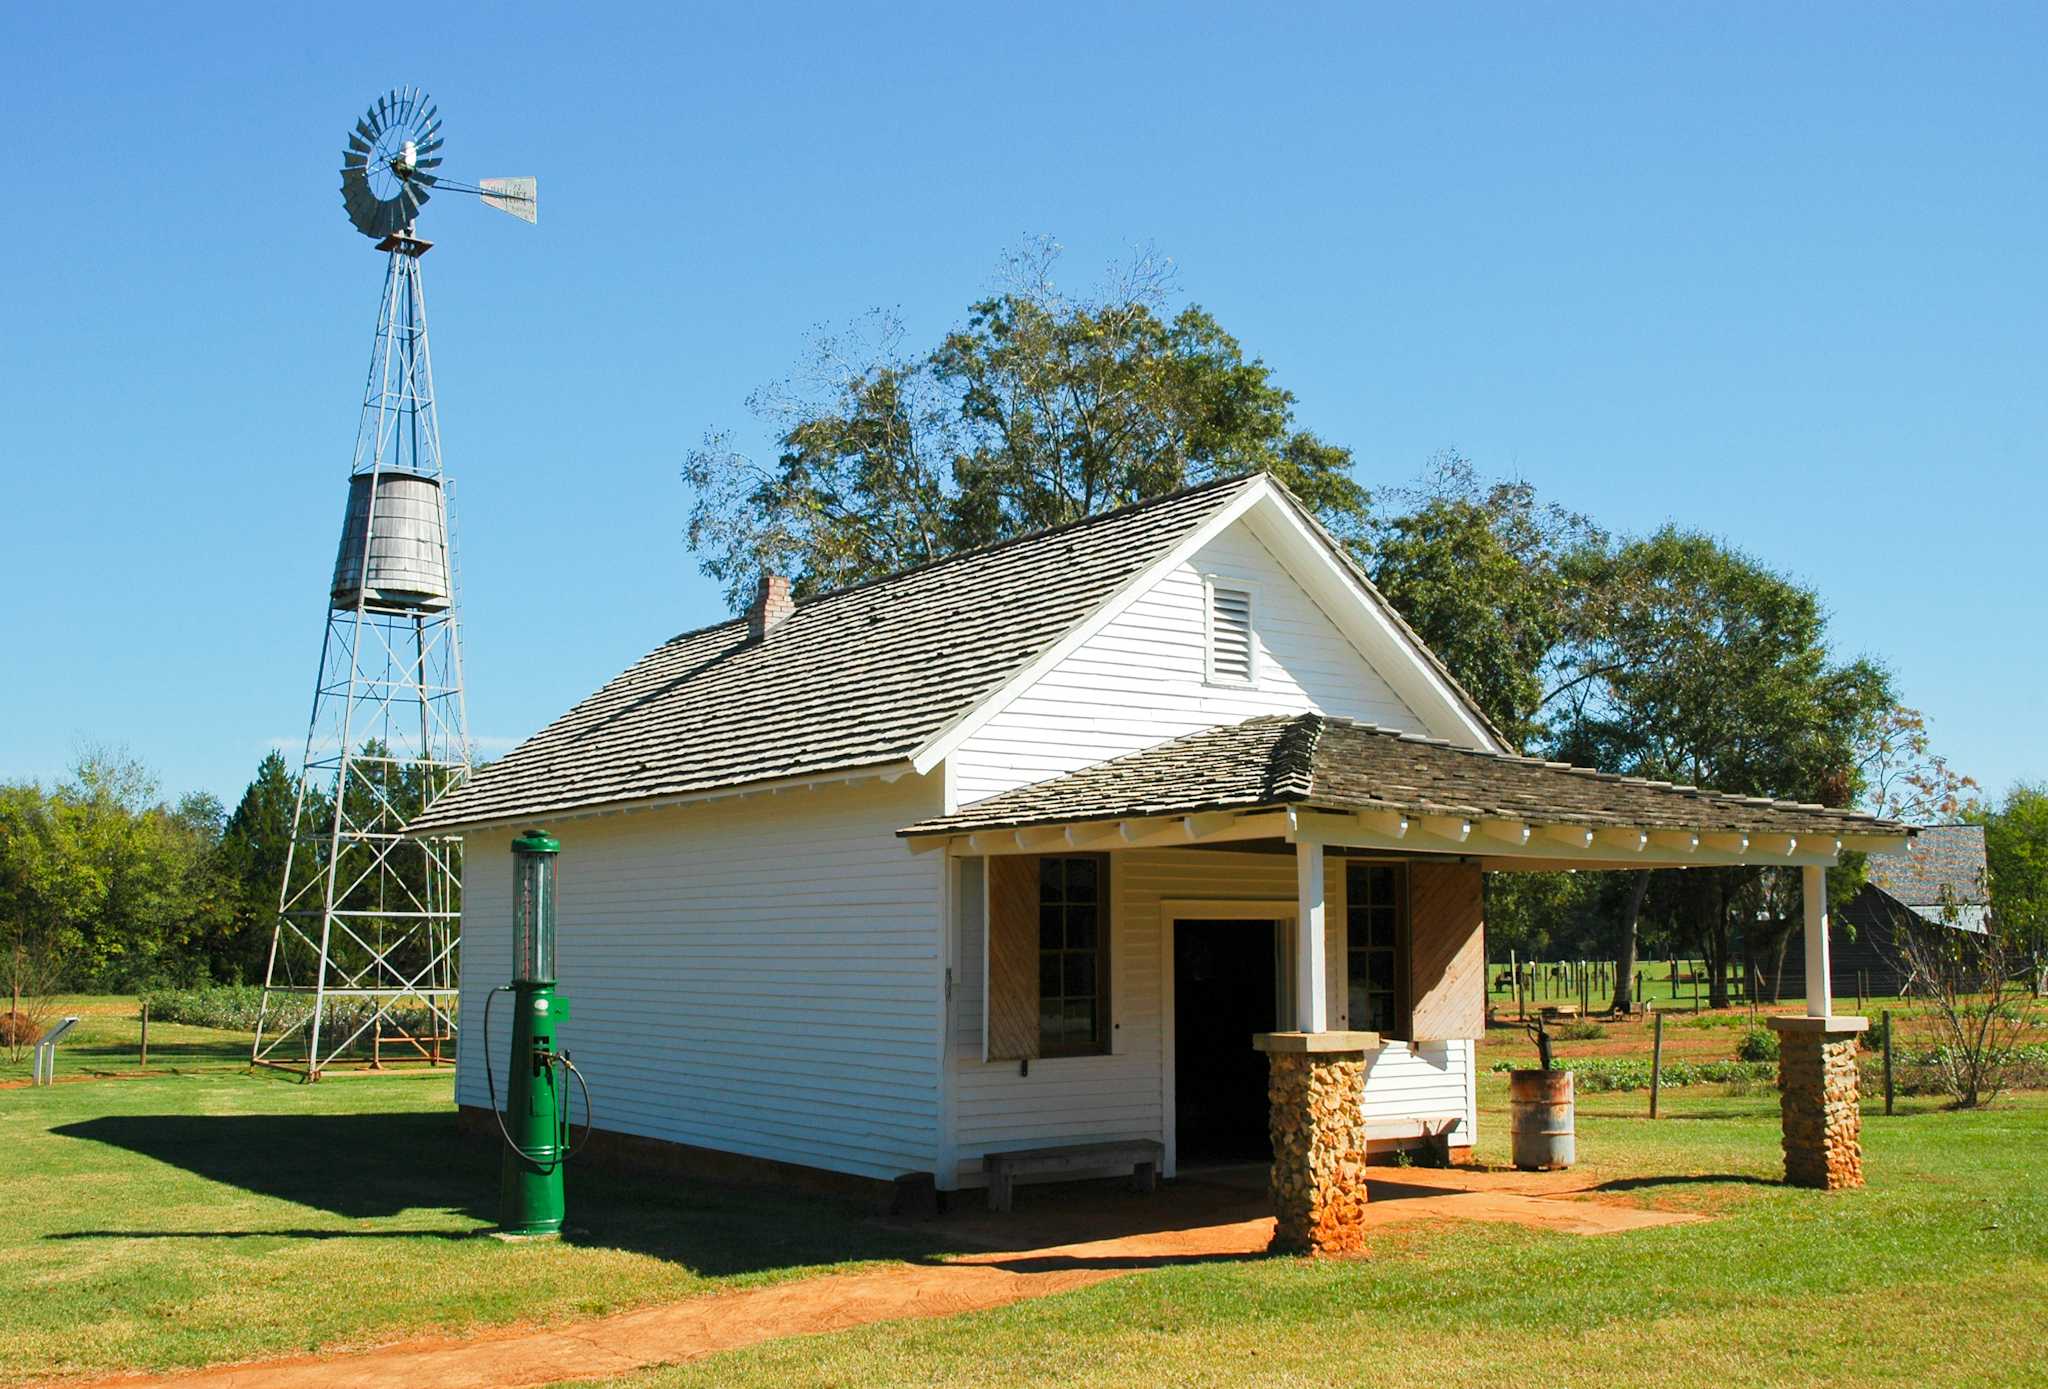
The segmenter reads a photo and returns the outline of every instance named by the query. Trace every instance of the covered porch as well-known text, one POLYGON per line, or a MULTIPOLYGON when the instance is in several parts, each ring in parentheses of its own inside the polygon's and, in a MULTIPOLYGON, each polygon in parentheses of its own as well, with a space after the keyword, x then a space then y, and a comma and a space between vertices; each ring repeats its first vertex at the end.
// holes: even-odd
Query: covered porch
MULTIPOLYGON (((1263 717, 1199 733, 995 797, 901 831, 912 846, 980 867, 983 1060, 1015 1058, 1026 1073, 1048 1037, 1100 1036, 1107 1053, 1116 1027, 1105 987, 1073 993, 1098 1013, 1066 1015, 1067 913, 1064 864, 1096 855, 1113 881, 1146 864, 1160 877, 1203 862, 1201 894, 1162 885, 1151 904, 1169 941, 1178 922, 1273 923, 1272 1025, 1241 1028, 1227 1041, 1240 1057, 1262 1052, 1276 1246, 1324 1254, 1361 1250, 1368 1225, 1366 1164, 1375 1144, 1372 1075, 1388 1055, 1479 1037, 1484 1029, 1484 873, 1758 865, 1799 869, 1805 889, 1806 977, 1820 981, 1802 1017, 1778 1019, 1787 1180, 1824 1188, 1861 1182, 1854 1056, 1864 1019, 1836 1015, 1827 988, 1826 873, 1845 851, 1888 851, 1904 845, 1908 828, 1832 808, 1734 796, 1462 748, 1317 715, 1263 717), (1358 902, 1364 871, 1399 882, 1397 971, 1378 988, 1373 904, 1358 902)), ((1175 1013, 1161 1008, 1168 1172, 1176 1165, 1175 1013)), ((1176 953, 1169 945, 1157 954, 1169 1001, 1176 953)), ((1256 976, 1237 992, 1255 1001, 1265 986, 1256 976)))

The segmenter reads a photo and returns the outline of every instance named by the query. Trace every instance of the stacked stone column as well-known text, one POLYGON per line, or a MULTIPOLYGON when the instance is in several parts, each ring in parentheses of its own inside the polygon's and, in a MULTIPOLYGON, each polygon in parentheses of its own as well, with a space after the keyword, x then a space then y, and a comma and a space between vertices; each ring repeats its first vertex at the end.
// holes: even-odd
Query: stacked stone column
POLYGON ((1260 1034, 1253 1044, 1268 1054, 1271 1139, 1274 1153, 1269 1182, 1277 1220, 1272 1246, 1275 1250, 1316 1255, 1350 1255, 1364 1252, 1367 1146, 1363 1103, 1367 1052, 1379 1046, 1377 1034, 1352 1032, 1300 1033, 1260 1034))
POLYGON ((1779 1078, 1787 1183, 1829 1191, 1863 1186, 1860 1140, 1860 1099, 1857 1063, 1858 1037, 1869 1025, 1864 1017, 1774 1017, 1769 1020, 1780 1041, 1779 1078))

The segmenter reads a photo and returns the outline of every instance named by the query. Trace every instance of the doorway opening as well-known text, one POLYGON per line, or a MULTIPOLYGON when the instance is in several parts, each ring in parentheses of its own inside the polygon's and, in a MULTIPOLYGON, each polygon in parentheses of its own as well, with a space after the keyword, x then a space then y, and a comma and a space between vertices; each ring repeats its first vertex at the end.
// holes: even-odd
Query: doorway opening
POLYGON ((1277 1030, 1280 933, 1273 920, 1181 920, 1174 923, 1173 942, 1175 1121, 1178 1165, 1271 1160, 1267 1058, 1252 1047, 1252 1035, 1277 1030))

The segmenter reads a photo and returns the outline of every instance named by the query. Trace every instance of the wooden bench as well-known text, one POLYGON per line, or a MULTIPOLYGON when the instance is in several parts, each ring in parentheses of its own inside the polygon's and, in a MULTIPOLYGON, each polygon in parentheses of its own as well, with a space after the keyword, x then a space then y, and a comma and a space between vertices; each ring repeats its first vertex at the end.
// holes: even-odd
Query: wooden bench
POLYGON ((1015 1179, 1018 1175, 1073 1174, 1130 1166, 1133 1189, 1143 1194, 1156 1190, 1159 1166, 1163 1158, 1163 1145, 1155 1139, 1098 1142, 1066 1146, 989 1153, 984 1156, 984 1167, 988 1180, 988 1204, 991 1212, 1007 1212, 1011 1209, 1015 1179))

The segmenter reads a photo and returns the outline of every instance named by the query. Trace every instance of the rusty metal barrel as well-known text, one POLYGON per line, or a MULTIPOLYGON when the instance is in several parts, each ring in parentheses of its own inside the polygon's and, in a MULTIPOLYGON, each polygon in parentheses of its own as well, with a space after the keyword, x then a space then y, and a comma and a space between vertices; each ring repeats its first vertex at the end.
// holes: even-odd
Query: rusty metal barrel
POLYGON ((1512 1126, 1512 1161, 1516 1168, 1528 1171, 1567 1169, 1575 1162, 1575 1093, 1571 1071, 1527 1069, 1510 1072, 1509 1092, 1512 1126))

